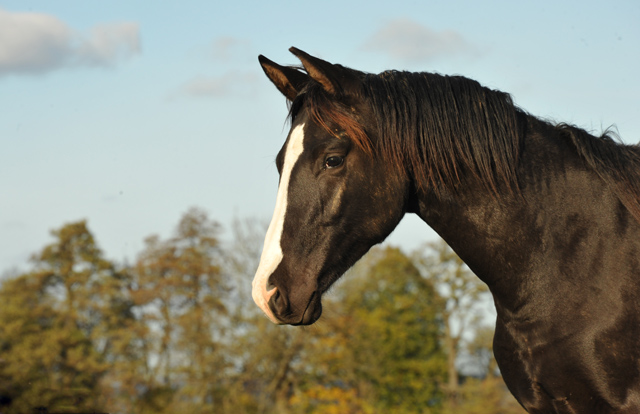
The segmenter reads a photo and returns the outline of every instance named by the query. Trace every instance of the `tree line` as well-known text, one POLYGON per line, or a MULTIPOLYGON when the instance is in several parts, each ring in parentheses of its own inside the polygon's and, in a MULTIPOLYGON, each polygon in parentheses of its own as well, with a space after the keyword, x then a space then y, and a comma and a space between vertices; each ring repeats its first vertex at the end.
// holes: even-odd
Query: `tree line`
POLYGON ((491 353, 492 331, 477 318, 478 306, 488 293, 483 285, 441 240, 409 254, 395 247, 375 247, 324 297, 324 316, 311 327, 275 326, 261 314, 250 298, 250 283, 260 255, 264 226, 254 220, 234 221, 225 240, 222 226, 194 207, 182 216, 171 238, 149 237, 132 265, 106 259, 85 221, 72 222, 52 231, 52 242, 33 255, 28 272, 4 275, 0 287, 0 413, 56 412, 161 413, 276 413, 289 414, 452 413, 523 413, 505 388, 491 353))

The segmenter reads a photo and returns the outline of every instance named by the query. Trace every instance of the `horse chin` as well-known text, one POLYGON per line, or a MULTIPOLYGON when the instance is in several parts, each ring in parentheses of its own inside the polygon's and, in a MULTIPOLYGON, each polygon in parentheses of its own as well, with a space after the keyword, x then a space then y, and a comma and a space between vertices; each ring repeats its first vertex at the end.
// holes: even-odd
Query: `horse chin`
POLYGON ((322 305, 320 295, 318 291, 314 292, 304 313, 300 322, 293 325, 310 325, 316 322, 320 317, 322 313, 322 305))

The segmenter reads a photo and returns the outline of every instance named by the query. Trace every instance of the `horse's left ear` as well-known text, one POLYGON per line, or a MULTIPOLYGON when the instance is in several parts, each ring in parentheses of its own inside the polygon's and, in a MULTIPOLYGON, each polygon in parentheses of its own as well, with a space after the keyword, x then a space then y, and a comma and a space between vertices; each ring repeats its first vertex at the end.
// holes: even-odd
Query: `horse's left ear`
POLYGON ((324 89, 332 95, 339 96, 345 93, 350 85, 356 80, 352 71, 339 65, 336 65, 310 55, 292 46, 289 51, 295 55, 301 62, 308 75, 315 81, 321 84, 324 89))
POLYGON ((266 75, 284 96, 292 102, 304 86, 309 80, 309 76, 301 71, 290 67, 281 66, 260 54, 259 61, 266 75))

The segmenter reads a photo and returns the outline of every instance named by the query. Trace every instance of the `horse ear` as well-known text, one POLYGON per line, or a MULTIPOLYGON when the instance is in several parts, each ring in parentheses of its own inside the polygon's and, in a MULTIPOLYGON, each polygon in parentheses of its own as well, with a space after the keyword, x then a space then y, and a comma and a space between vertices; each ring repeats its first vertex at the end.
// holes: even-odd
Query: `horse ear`
POLYGON ((270 60, 262 55, 260 55, 258 59, 266 75, 284 96, 291 101, 293 101, 300 91, 309 80, 308 75, 294 68, 281 66, 270 60))
POLYGON ((312 56, 292 46, 289 50, 300 60, 304 68, 310 77, 315 81, 321 84, 324 89, 330 94, 335 96, 343 94, 347 87, 354 80, 352 72, 342 66, 333 64, 318 58, 312 56))

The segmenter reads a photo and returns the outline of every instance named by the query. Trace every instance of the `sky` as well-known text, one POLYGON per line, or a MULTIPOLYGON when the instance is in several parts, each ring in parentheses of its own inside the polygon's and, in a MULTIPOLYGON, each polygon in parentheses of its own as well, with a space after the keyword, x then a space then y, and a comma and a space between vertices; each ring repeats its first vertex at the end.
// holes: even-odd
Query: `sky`
MULTIPOLYGON (((404 1, 226 1, 10 1, 0 0, 0 271, 27 268, 29 256, 53 241, 49 231, 84 218, 108 259, 133 262, 151 233, 169 238, 182 214, 195 205, 228 229, 234 218, 270 219, 275 202, 278 178, 274 160, 286 137, 286 101, 264 76, 256 58, 260 53, 283 65, 298 63, 288 50, 292 45, 329 61, 369 72, 397 69, 465 75, 489 87, 510 93, 518 106, 532 114, 552 121, 572 123, 597 133, 614 124, 625 143, 636 143, 640 138, 640 1, 617 1, 404 1)), ((427 225, 413 216, 405 219, 387 241, 410 250, 435 237, 427 225)))

